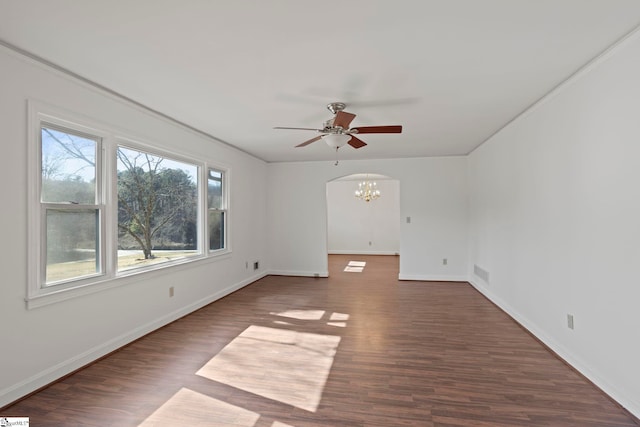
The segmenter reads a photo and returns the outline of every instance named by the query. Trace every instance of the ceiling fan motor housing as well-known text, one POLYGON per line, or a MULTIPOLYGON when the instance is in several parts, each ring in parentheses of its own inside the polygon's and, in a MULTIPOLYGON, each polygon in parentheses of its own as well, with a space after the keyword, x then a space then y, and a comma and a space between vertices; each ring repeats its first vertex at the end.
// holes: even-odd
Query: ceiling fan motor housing
POLYGON ((324 128, 322 131, 325 133, 342 133, 343 128, 339 127, 335 127, 334 124, 335 118, 332 118, 324 122, 324 128))

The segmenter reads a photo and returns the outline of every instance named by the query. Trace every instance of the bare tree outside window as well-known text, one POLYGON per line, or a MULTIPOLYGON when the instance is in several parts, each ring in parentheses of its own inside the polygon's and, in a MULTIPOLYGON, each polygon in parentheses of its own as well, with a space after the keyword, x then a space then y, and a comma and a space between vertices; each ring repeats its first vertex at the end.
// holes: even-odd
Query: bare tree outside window
POLYGON ((45 284, 49 285, 62 281, 76 279, 101 273, 99 242, 100 218, 100 209, 97 204, 98 192, 96 181, 96 160, 100 138, 87 136, 51 126, 41 126, 41 185, 40 198, 45 214, 43 223, 46 238, 45 265, 45 284))
MULTIPOLYGON (((196 179, 198 170, 196 166, 128 148, 120 147, 117 152, 118 212, 118 249, 122 251, 142 250, 143 260, 155 260, 157 251, 163 251, 163 259, 167 260, 178 254, 183 257, 196 254, 198 249, 197 210, 198 204, 197 183, 196 179)), ((132 264, 122 265, 119 255, 119 269, 130 268, 132 264)))
POLYGON ((43 287, 105 274, 106 262, 105 248, 112 248, 116 253, 117 260, 116 269, 122 271, 200 255, 206 250, 218 252, 226 248, 226 218, 225 173, 215 169, 207 169, 207 190, 206 211, 198 212, 202 207, 199 198, 199 166, 166 156, 144 151, 128 146, 116 146, 115 170, 105 170, 102 137, 93 135, 93 130, 78 130, 42 122, 40 128, 40 208, 43 214, 42 231, 44 268, 43 287), (104 236, 105 222, 111 211, 103 191, 102 178, 102 171, 105 177, 113 177, 116 184, 117 220, 114 224, 118 236, 104 236), (207 235, 208 242, 198 242, 201 235, 207 235), (208 228, 200 231, 199 221, 208 228))

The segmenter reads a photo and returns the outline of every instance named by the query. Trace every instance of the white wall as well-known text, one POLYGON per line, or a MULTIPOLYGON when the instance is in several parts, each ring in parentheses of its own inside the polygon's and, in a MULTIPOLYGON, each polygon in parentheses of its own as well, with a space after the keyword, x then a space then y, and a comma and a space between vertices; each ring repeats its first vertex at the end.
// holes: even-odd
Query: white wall
POLYGON ((3 206, 0 215, 0 233, 3 243, 0 247, 0 341, 2 348, 0 359, 0 407, 156 328, 177 318, 254 280, 266 272, 264 268, 257 272, 245 268, 245 261, 267 261, 266 242, 266 167, 265 163, 159 117, 133 105, 28 59, 0 46, 0 121, 3 164, 0 172, 3 206), (214 261, 202 261, 138 276, 125 285, 27 311, 25 305, 27 266, 27 98, 54 105, 122 130, 126 134, 145 141, 153 141, 161 148, 175 151, 190 157, 226 165, 231 169, 231 254, 214 261), (175 286, 175 296, 169 299, 168 286, 175 286))
POLYGON ((443 157, 436 158, 342 161, 337 167, 331 162, 272 163, 268 165, 268 179, 270 191, 268 202, 269 239, 271 248, 270 271, 275 274, 310 275, 327 276, 327 218, 326 183, 336 178, 356 173, 373 173, 385 175, 398 180, 400 187, 400 279, 419 280, 467 280, 467 198, 466 157, 443 157), (448 265, 442 265, 442 258, 448 258, 448 265), (409 215, 411 223, 405 222, 409 215))
POLYGON ((377 187, 381 194, 380 198, 366 202, 355 197, 354 193, 360 180, 346 180, 331 181, 327 185, 328 250, 329 254, 352 254, 393 255, 398 254, 400 249, 400 214, 399 181, 388 179, 370 180, 376 182, 377 187))
POLYGON ((640 262, 640 66, 640 37, 636 34, 496 135, 469 156, 470 214, 469 266, 473 284, 511 314, 559 354, 634 414, 640 417, 640 286, 637 281, 640 262), (489 272, 489 283, 472 274, 474 264, 489 272), (575 330, 567 328, 567 314, 574 315, 575 330))

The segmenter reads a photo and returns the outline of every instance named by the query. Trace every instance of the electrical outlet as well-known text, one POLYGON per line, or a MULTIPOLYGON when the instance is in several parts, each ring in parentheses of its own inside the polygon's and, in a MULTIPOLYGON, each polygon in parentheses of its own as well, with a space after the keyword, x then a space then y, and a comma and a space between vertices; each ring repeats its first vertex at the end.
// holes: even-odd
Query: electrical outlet
POLYGON ((172 285, 169 289, 169 297, 173 297, 174 295, 174 288, 172 285))
POLYGON ((253 264, 253 269, 254 271, 259 269, 259 261, 255 261, 253 264))
POLYGON ((448 265, 448 260, 447 258, 443 258, 442 261, 442 265, 448 265))
POLYGON ((568 328, 573 330, 574 328, 574 316, 571 314, 567 314, 567 324, 568 328))
POLYGON ((409 216, 406 217, 406 222, 407 224, 411 223, 411 217, 409 216))
POLYGON ((373 245, 372 244, 371 240, 370 242, 369 240, 369 246, 373 245))

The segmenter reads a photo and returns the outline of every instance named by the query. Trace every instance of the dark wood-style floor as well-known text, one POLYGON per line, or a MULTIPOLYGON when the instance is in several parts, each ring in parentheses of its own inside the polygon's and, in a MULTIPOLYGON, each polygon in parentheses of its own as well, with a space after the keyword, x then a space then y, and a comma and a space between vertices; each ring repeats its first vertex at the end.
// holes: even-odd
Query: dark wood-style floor
POLYGON ((32 426, 231 426, 254 427, 359 426, 638 426, 633 417, 555 356, 467 283, 398 282, 398 257, 388 256, 330 256, 330 279, 269 276, 151 334, 71 376, 1 411, 1 416, 28 416, 32 426), (343 272, 350 260, 367 262, 362 272, 343 272))

